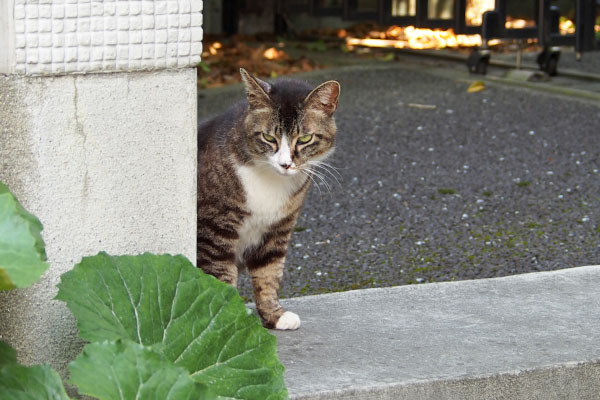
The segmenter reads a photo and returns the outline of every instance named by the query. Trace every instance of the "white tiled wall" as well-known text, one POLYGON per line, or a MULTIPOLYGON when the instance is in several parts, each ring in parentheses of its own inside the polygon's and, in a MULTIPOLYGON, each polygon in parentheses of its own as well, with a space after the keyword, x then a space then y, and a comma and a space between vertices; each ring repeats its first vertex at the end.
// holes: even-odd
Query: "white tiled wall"
POLYGON ((200 60, 202 49, 202 0, 51 0, 14 0, 15 61, 14 72, 22 74, 54 74, 108 71, 130 71, 195 66, 200 60))

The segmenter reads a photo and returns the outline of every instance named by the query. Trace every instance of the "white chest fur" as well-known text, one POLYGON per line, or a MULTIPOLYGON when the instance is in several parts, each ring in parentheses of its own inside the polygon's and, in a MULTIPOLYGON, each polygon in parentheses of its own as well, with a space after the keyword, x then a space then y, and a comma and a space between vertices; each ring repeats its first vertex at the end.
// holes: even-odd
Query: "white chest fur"
POLYGON ((285 217, 289 211, 287 206, 290 198, 303 183, 306 178, 303 174, 297 174, 293 176, 284 176, 278 173, 270 167, 240 166, 236 170, 244 188, 246 196, 246 206, 251 215, 245 219, 244 223, 239 232, 239 239, 236 248, 236 256, 239 265, 244 251, 248 248, 259 244, 263 235, 272 224, 285 217))

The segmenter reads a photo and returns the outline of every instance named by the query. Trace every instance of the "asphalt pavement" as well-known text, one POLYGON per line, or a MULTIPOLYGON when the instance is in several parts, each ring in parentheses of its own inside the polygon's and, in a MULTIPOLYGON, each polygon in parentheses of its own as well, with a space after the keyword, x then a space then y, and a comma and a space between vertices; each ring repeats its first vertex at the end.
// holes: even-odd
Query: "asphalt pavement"
MULTIPOLYGON (((600 104, 596 101, 484 79, 485 90, 468 92, 469 85, 482 77, 469 75, 463 65, 426 61, 413 57, 401 57, 393 62, 365 62, 294 76, 315 84, 331 79, 339 80, 342 88, 336 119, 338 126, 337 150, 329 163, 336 168, 327 181, 311 188, 291 242, 281 293, 282 298, 364 288, 494 277, 596 264, 600 264, 600 104)), ((243 96, 242 85, 199 91, 198 108, 200 121, 215 115, 243 96)), ((250 280, 242 273, 240 293, 251 300, 250 280)))

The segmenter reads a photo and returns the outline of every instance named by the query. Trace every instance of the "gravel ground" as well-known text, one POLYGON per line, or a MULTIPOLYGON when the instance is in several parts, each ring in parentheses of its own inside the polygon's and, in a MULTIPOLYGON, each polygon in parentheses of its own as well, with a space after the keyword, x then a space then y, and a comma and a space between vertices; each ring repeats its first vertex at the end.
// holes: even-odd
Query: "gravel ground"
MULTIPOLYGON (((491 277, 595 264, 600 263, 600 106, 520 88, 489 85, 482 92, 468 93, 463 65, 456 67, 456 78, 438 76, 425 65, 394 62, 321 70, 300 77, 314 83, 336 78, 341 83, 342 93, 336 119, 338 126, 337 151, 330 161, 338 170, 341 177, 329 179, 330 191, 324 185, 312 186, 291 242, 281 295, 287 297, 362 288, 491 277)), ((240 85, 201 91, 199 95, 199 121, 215 115, 244 94, 240 85)), ((251 299, 248 279, 244 273, 239 287, 242 295, 251 299)))

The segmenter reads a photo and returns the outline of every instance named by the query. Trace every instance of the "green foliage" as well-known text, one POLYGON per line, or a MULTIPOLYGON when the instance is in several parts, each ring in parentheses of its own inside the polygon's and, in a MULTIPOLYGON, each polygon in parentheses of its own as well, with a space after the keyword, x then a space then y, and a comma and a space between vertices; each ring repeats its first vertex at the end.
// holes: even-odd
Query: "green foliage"
MULTIPOLYGON (((57 298, 64 301, 76 317, 81 337, 91 341, 80 356, 69 365, 71 380, 83 393, 103 400, 154 399, 283 399, 288 397, 283 378, 283 367, 277 358, 276 339, 245 306, 236 290, 197 269, 183 256, 156 255, 122 256, 114 257, 102 252, 96 256, 84 258, 73 270, 62 275, 57 298)), ((0 290, 29 286, 38 279, 47 268, 41 222, 21 206, 5 185, 0 182, 0 290)), ((0 400, 68 400, 59 375, 47 365, 27 367, 18 364, 15 351, 7 344, 0 342, 0 400)))
POLYGON ((4 184, 0 181, 0 290, 6 290, 26 287, 36 282, 48 267, 44 247, 44 243, 41 236, 42 225, 36 217, 25 210, 4 184))
POLYGON ((162 355, 145 346, 129 341, 118 341, 86 344, 82 354, 70 365, 71 382, 79 388, 80 393, 107 400, 132 399, 191 400, 215 398, 214 394, 210 394, 207 387, 192 380, 186 370, 176 366, 162 355))
POLYGON ((209 386, 213 392, 220 396, 237 399, 280 399, 288 396, 283 381, 283 367, 276 356, 276 338, 265 330, 256 316, 248 311, 234 288, 221 282, 197 269, 184 256, 154 255, 124 256, 114 257, 102 252, 96 256, 84 258, 73 270, 62 275, 57 298, 64 301, 75 316, 81 337, 90 341, 129 340, 151 347, 176 366, 185 368, 194 380, 209 386))
POLYGON ((3 400, 68 400, 68 398, 58 374, 46 365, 42 365, 27 367, 17 364, 15 351, 4 342, 0 342, 0 398, 3 400))
POLYGON ((323 40, 319 39, 319 40, 312 42, 306 43, 306 48, 311 51, 324 52, 328 49, 326 44, 323 40))
POLYGON ((439 194, 446 195, 453 195, 457 193, 455 189, 447 188, 439 188, 438 191, 439 194))

